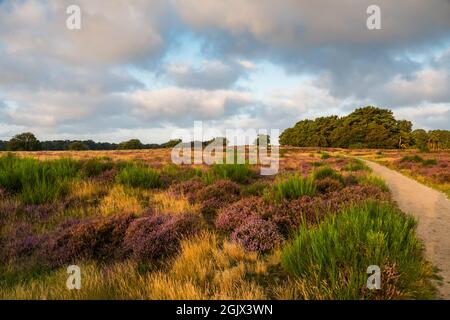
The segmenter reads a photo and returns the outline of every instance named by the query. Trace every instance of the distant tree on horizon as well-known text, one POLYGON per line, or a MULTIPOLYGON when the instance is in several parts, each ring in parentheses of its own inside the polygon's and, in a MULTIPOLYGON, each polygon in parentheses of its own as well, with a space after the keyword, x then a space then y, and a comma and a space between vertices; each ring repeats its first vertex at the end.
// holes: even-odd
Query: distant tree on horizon
POLYGON ((67 149, 73 151, 78 151, 89 150, 89 149, 85 144, 80 141, 74 141, 69 144, 67 149))
POLYGON ((143 145, 139 139, 133 139, 126 141, 122 142, 119 144, 117 149, 120 150, 128 150, 143 149, 143 145))
POLYGON ((36 151, 41 150, 41 143, 36 138, 33 133, 27 132, 23 133, 21 133, 14 136, 6 145, 6 149, 9 151, 36 151))

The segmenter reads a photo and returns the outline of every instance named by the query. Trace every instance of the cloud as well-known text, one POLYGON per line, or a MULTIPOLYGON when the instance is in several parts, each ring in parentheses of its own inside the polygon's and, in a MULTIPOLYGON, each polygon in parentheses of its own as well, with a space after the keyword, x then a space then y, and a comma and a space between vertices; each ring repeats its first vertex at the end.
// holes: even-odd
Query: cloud
POLYGON ((181 87, 185 87, 209 89, 219 89, 230 88, 241 77, 245 76, 247 71, 251 66, 250 62, 231 62, 227 64, 217 60, 204 60, 198 68, 188 64, 181 64, 179 63, 169 64, 166 71, 169 78, 173 80, 175 84, 181 87))

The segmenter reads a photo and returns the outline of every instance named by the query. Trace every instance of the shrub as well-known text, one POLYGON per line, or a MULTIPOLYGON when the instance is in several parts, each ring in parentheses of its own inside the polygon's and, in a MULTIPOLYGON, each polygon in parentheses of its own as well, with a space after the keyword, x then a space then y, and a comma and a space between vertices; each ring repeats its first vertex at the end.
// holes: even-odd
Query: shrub
POLYGON ((298 174, 296 174, 288 177, 275 183, 273 189, 273 195, 275 200, 279 201, 282 199, 295 199, 305 195, 313 196, 316 192, 316 186, 313 181, 313 180, 309 178, 305 178, 298 174))
POLYGON ((331 178, 330 177, 326 177, 326 178, 315 181, 315 183, 317 190, 321 193, 328 193, 339 190, 343 188, 343 184, 339 181, 331 178))
POLYGON ((153 169, 140 165, 127 165, 122 168, 115 178, 117 182, 126 186, 139 188, 157 188, 161 186, 162 182, 159 173, 153 169))
POLYGON ((437 160, 435 159, 429 159, 425 160, 421 163, 425 166, 433 165, 437 165, 437 160))
POLYGON ((418 155, 413 155, 415 156, 406 156, 402 157, 400 161, 403 162, 411 161, 412 162, 417 162, 422 163, 424 159, 418 155))
POLYGON ((321 168, 313 172, 313 179, 317 181, 328 177, 339 181, 342 182, 343 182, 343 178, 341 174, 333 169, 328 167, 323 167, 325 168, 321 168))
POLYGON ((196 201, 200 201, 202 206, 201 210, 203 215, 207 218, 212 218, 216 211, 218 209, 239 199, 240 193, 240 186, 232 181, 226 180, 219 180, 213 184, 202 189, 196 194, 196 201))
POLYGON ((347 171, 370 171, 370 169, 362 160, 358 159, 351 159, 351 161, 345 165, 342 169, 342 170, 347 171))
POLYGON ((124 248, 129 251, 134 258, 140 261, 155 261, 176 252, 179 248, 179 243, 182 238, 190 236, 196 233, 199 229, 199 221, 198 216, 187 214, 179 214, 175 215, 151 215, 136 219, 129 227, 124 238, 124 248))
POLYGON ((389 188, 383 179, 376 176, 370 175, 365 175, 363 176, 359 176, 358 178, 358 182, 361 184, 366 185, 370 185, 378 187, 378 188, 384 192, 389 192, 389 188))
POLYGON ((57 230, 42 237, 39 255, 41 261, 52 266, 58 266, 72 262, 78 262, 79 259, 93 259, 103 261, 107 261, 123 256, 122 243, 127 229, 130 223, 134 220, 134 216, 129 214, 123 214, 114 216, 89 219, 87 220, 74 220, 68 221, 59 226, 57 230))
POLYGON ((215 221, 215 226, 219 229, 226 232, 231 232, 240 226, 251 217, 261 212, 264 206, 264 202, 261 198, 255 197, 251 197, 242 199, 234 203, 219 210, 218 214, 215 221))
POLYGON ((214 175, 219 179, 229 179, 235 182, 240 183, 245 183, 255 176, 255 173, 248 164, 214 164, 211 169, 214 175))
POLYGON ((94 159, 89 159, 83 162, 82 165, 82 170, 83 174, 87 177, 93 177, 98 176, 102 174, 106 171, 111 171, 114 167, 114 165, 112 161, 104 160, 100 159, 96 159, 92 158, 94 159))
POLYGON ((321 156, 321 159, 325 159, 323 160, 328 159, 332 156, 330 156, 329 153, 325 152, 323 152, 321 156))
POLYGON ((198 193, 201 189, 205 188, 205 184, 201 179, 196 177, 192 179, 175 184, 170 187, 170 191, 176 193, 174 194, 179 194, 186 195, 189 201, 192 203, 196 201, 198 197, 198 193))
POLYGON ((405 215, 392 205, 369 202, 362 205, 350 208, 337 215, 330 216, 316 228, 309 228, 302 226, 293 242, 284 248, 281 257, 282 266, 291 274, 302 279, 317 279, 317 283, 310 283, 311 286, 325 286, 330 290, 335 299, 359 299, 367 281, 367 266, 374 265, 382 266, 389 263, 395 263, 401 276, 398 289, 402 291, 414 287, 421 276, 421 269, 423 261, 420 254, 421 246, 415 235, 415 222, 413 218, 405 215), (328 266, 320 269, 319 266, 328 266))
POLYGON ((266 189, 267 190, 270 186, 271 185, 267 182, 263 182, 259 181, 258 182, 248 185, 247 185, 242 188, 242 192, 241 192, 243 196, 263 196, 266 189))
POLYGON ((273 222, 264 220, 260 217, 254 215, 247 218, 245 222, 232 233, 231 238, 243 246, 246 250, 263 253, 269 252, 281 243, 283 239, 276 226, 273 222))

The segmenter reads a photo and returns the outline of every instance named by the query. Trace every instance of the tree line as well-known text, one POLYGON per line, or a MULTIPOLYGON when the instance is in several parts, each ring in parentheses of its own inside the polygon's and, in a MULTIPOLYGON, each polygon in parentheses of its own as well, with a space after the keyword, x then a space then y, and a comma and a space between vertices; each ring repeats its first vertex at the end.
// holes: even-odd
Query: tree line
POLYGON ((126 150, 145 149, 170 148, 182 141, 180 140, 171 140, 162 144, 143 144, 139 139, 133 139, 119 143, 99 142, 95 142, 92 140, 86 140, 82 141, 78 140, 62 140, 40 141, 36 138, 34 134, 30 132, 26 132, 15 135, 8 141, 4 141, 0 140, 0 151, 56 151, 71 150, 75 151, 90 150, 126 150))
POLYGON ((426 131, 422 129, 412 130, 412 122, 405 120, 396 120, 391 110, 379 108, 372 106, 367 107, 359 108, 348 115, 343 117, 334 116, 320 117, 313 120, 308 119, 297 122, 294 126, 283 131, 280 137, 280 144, 284 145, 300 147, 330 147, 353 148, 388 148, 386 149, 416 147, 422 150, 446 149, 450 148, 450 130, 436 130, 426 131))

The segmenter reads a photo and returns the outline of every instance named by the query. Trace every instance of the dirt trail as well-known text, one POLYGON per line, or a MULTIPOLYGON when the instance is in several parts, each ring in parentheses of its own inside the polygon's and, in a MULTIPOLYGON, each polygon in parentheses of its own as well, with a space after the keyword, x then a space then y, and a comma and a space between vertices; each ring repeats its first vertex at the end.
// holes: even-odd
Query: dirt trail
POLYGON ((374 173, 384 179, 391 190, 393 198, 404 212, 413 215, 418 221, 417 235, 423 240, 425 247, 425 257, 442 271, 438 274, 443 277, 443 282, 439 289, 441 297, 445 299, 450 299, 450 200, 442 193, 432 189, 395 171, 370 161, 365 161, 372 169, 374 173))

